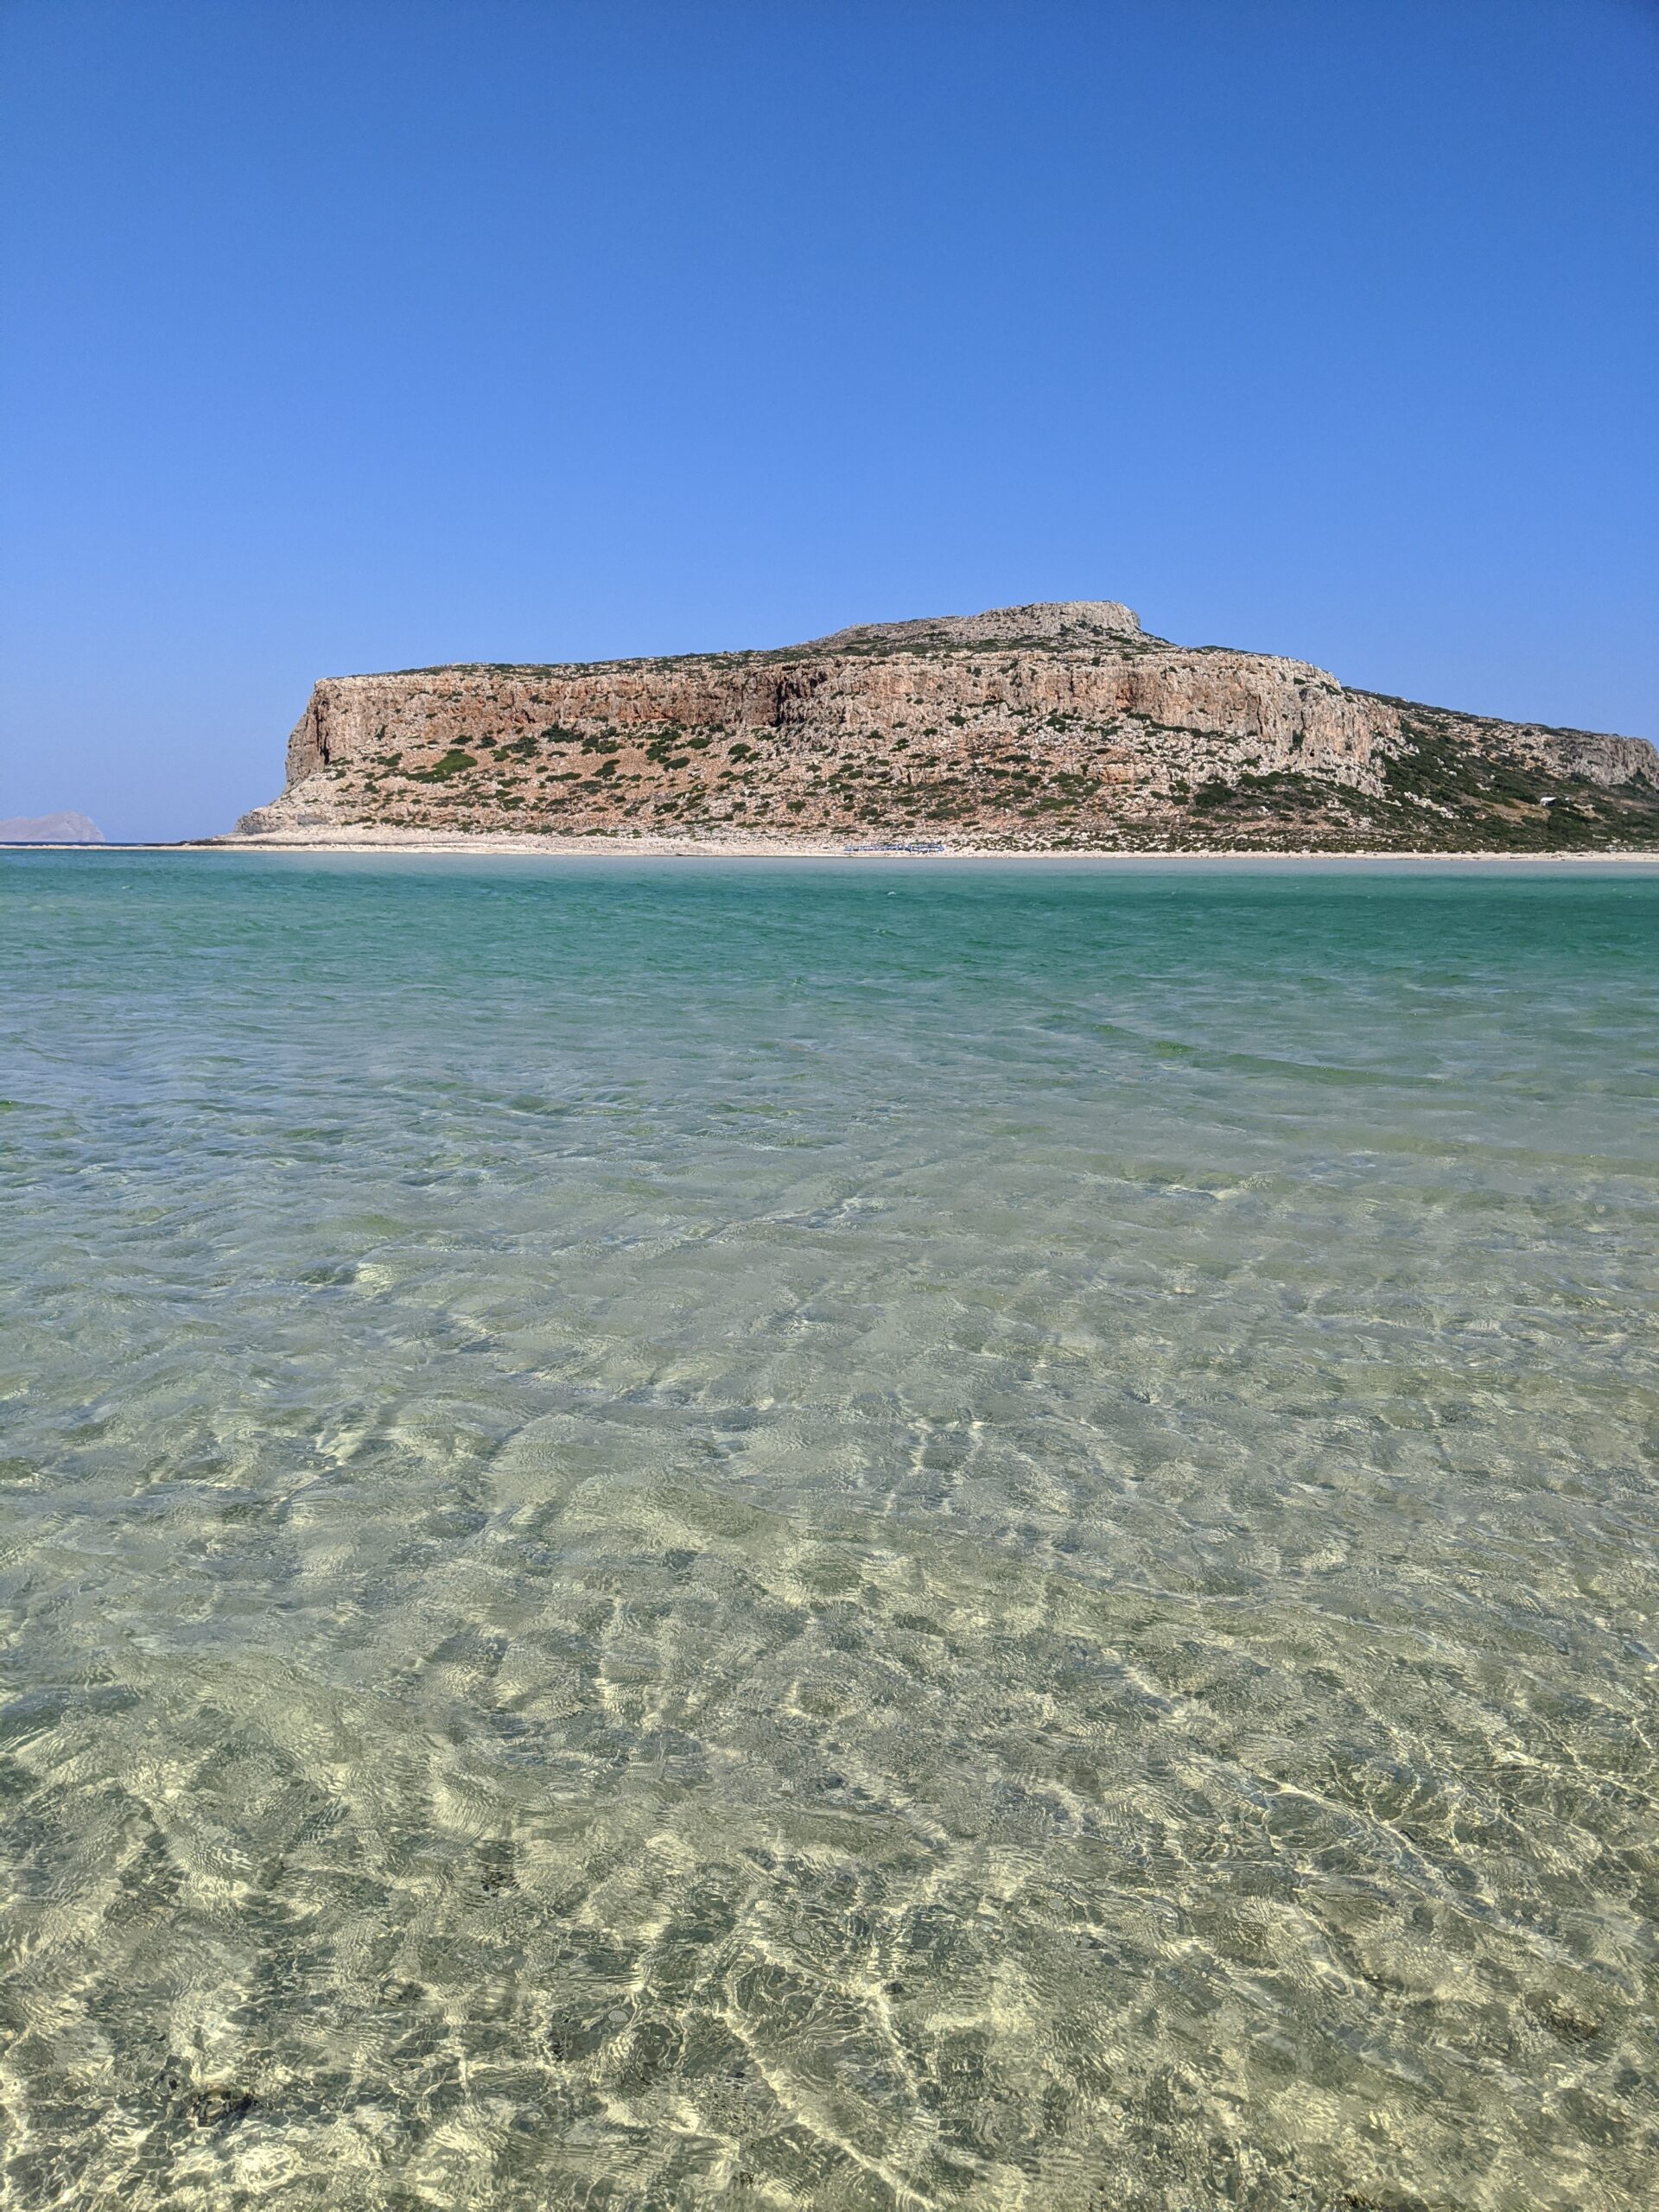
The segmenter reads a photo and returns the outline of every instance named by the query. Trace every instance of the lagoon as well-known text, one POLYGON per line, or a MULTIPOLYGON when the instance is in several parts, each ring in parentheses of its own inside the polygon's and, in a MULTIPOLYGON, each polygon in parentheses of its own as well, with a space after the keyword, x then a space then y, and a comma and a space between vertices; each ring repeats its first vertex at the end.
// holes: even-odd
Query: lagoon
POLYGON ((1659 2163, 1656 1613, 1659 1609, 1659 873, 1614 868, 506 860, 106 853, 0 856, 0 1615, 9 1670, 0 1725, 0 2201, 20 2207, 994 2208, 1042 2212, 1607 2209, 1643 2202, 1659 2163))

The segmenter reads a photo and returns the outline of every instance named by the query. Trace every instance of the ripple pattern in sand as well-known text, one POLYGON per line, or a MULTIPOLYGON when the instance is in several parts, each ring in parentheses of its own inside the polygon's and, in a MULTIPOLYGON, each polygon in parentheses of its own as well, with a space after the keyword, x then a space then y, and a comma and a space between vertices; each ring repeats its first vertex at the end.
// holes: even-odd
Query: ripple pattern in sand
POLYGON ((753 870, 75 857, 6 863, 0 1594, 10 1681, 0 1723, 2 2202, 21 2207, 999 2208, 1033 2212, 1625 2208, 1659 2170, 1654 1837, 1659 886, 1612 880, 887 868, 753 870))

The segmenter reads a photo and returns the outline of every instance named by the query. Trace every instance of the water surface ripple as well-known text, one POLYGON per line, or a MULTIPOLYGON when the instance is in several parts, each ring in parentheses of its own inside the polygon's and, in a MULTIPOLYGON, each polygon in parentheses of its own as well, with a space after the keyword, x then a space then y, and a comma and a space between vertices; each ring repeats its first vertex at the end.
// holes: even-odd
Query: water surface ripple
POLYGON ((1612 2212, 1651 2201, 1659 2151, 1656 1994, 1656 1439, 1659 1434, 1659 879, 1626 873, 422 861, 102 855, 0 861, 1 1304, 0 2165, 7 2208, 592 2208, 1052 2212, 1612 2212))

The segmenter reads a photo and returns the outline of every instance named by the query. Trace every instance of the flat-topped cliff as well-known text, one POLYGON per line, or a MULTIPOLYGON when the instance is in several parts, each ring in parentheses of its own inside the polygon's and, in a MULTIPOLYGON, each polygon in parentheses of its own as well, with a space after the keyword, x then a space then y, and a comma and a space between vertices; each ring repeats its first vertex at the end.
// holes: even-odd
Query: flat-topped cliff
POLYGON ((1312 664, 1229 649, 1181 646, 1147 634, 1125 605, 1084 601, 854 627, 794 648, 585 664, 446 667, 320 681, 289 740, 285 793, 238 823, 240 836, 289 840, 383 830, 925 842, 950 845, 1107 850, 1224 847, 1470 850, 1659 846, 1659 758, 1643 740, 1498 721, 1351 690, 1312 664))

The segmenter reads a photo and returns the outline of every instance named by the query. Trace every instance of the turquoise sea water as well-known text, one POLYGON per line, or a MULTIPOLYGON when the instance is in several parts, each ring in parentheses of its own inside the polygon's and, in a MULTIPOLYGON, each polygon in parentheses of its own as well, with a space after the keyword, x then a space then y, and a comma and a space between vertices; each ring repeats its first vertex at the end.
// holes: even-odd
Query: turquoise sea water
POLYGON ((0 2153, 6 2207, 1002 2208, 1062 2212, 1528 2212, 1654 2202, 1659 1379, 1659 875, 1631 873, 369 861, 106 855, 0 859, 0 2153))

